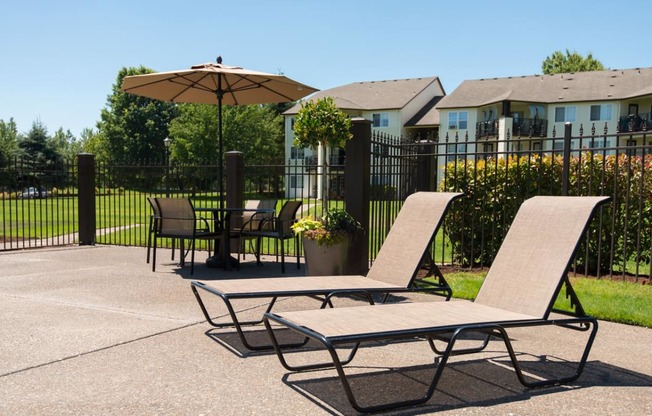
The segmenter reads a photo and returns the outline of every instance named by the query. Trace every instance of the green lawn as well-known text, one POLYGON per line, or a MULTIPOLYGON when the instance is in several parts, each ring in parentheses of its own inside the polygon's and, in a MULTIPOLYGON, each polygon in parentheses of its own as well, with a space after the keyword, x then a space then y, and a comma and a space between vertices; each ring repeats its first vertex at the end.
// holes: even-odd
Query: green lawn
MULTIPOLYGON (((632 324, 652 328, 652 286, 607 279, 598 279, 575 277, 571 277, 571 282, 583 307, 587 313, 599 319, 628 324, 632 324)), ((474 300, 487 273, 456 272, 445 275, 446 279, 452 287, 454 298, 474 300)), ((562 291, 555 305, 562 309, 569 303, 565 298, 562 291)))

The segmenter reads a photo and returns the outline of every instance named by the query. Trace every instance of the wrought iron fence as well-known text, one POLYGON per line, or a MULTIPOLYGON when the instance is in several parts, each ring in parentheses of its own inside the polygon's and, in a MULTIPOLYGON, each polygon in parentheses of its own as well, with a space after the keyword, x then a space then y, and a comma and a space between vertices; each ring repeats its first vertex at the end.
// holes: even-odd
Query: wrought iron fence
MULTIPOLYGON (((577 273, 598 275, 615 274, 628 278, 651 277, 650 256, 652 249, 652 139, 647 132, 610 133, 603 129, 586 131, 578 126, 553 137, 526 136, 474 140, 467 135, 441 141, 416 142, 374 133, 371 140, 369 222, 369 258, 373 261, 406 196, 420 190, 448 190, 465 192, 466 198, 456 204, 430 252, 436 263, 464 267, 489 267, 520 203, 533 195, 610 195, 613 200, 611 206, 603 209, 598 223, 590 231, 575 264, 577 273)), ((96 168, 96 242, 102 244, 145 246, 147 239, 150 210, 146 197, 151 196, 190 197, 196 206, 218 206, 217 166, 191 166, 169 165, 162 159, 117 165, 97 163, 96 168)), ((77 243, 77 167, 73 161, 40 165, 15 159, 2 161, 0 170, 2 250, 77 243)), ((318 194, 319 168, 314 162, 301 157, 276 166, 245 166, 245 199, 277 199, 279 206, 288 199, 301 199, 303 203, 300 215, 322 216, 323 208, 318 194)), ((334 163, 327 174, 330 207, 344 207, 344 165, 334 163)), ((340 154, 330 162, 345 162, 345 156, 340 154)))
POLYGON ((602 209, 597 222, 590 230, 575 261, 575 272, 597 276, 615 274, 627 278, 651 277, 650 261, 652 225, 652 143, 647 133, 609 133, 604 129, 591 128, 589 134, 580 126, 567 125, 564 133, 559 138, 554 130, 552 137, 518 137, 492 141, 491 151, 487 152, 483 141, 469 141, 468 136, 438 143, 438 150, 432 155, 442 161, 443 169, 437 176, 440 189, 463 191, 466 195, 461 209, 454 210, 448 235, 451 246, 451 263, 469 267, 482 267, 489 266, 521 202, 534 195, 607 195, 612 197, 612 205, 602 209))
POLYGON ((0 160, 0 194, 2 201, 0 216, 0 249, 9 250, 71 244, 76 241, 77 221, 77 211, 76 188, 77 168, 75 162, 66 160, 44 161, 11 158, 0 160))

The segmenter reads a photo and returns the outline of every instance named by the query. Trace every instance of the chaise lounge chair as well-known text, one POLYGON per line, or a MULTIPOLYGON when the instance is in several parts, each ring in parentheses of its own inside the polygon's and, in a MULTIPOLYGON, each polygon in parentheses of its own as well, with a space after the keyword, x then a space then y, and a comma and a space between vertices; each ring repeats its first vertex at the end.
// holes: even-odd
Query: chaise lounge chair
MULTIPOLYGON (((432 264, 431 267, 437 278, 434 284, 415 279, 423 258, 450 204, 461 193, 419 192, 408 197, 396 218, 388 235, 366 277, 354 275, 344 276, 317 276, 260 278, 213 281, 191 281, 191 288, 207 321, 214 327, 234 327, 245 347, 251 350, 272 350, 272 345, 252 345, 245 337, 242 326, 262 323, 262 314, 260 320, 240 322, 231 301, 235 299, 272 298, 265 312, 270 312, 278 297, 298 296, 325 297, 323 307, 330 301, 329 295, 342 293, 351 294, 384 294, 383 303, 390 293, 417 291, 429 292, 450 298, 452 292, 441 273, 432 264), (198 288, 222 299, 226 305, 231 318, 230 322, 218 323, 211 318, 199 293, 198 288)), ((298 346, 302 344, 287 344, 286 346, 298 346)))
POLYGON ((580 240, 596 207, 606 201, 607 197, 541 197, 532 198, 524 202, 516 216, 474 302, 462 301, 419 303, 405 303, 265 314, 264 321, 282 365, 291 372, 334 366, 350 402, 356 410, 366 412, 382 410, 424 403, 430 399, 436 388, 448 360, 451 356, 482 351, 492 336, 503 340, 520 382, 528 387, 566 383, 577 379, 581 374, 597 331, 597 320, 585 314, 566 275, 580 240), (392 340, 414 340, 416 336, 426 339, 435 353, 441 355, 435 363, 434 375, 425 395, 417 399, 367 406, 358 405, 343 366, 352 360, 361 342, 392 340), (591 331, 575 373, 566 377, 531 382, 525 379, 517 360, 507 332, 510 328, 539 326, 552 325, 583 331, 591 331), (279 324, 322 344, 329 352, 333 362, 296 366, 288 363, 272 329, 272 324, 279 324), (484 338, 482 345, 471 348, 455 349, 455 342, 465 333, 480 333, 484 338), (563 312, 552 308, 557 296, 564 284, 574 312, 563 312), (336 349, 346 344, 353 345, 346 360, 341 360, 336 349), (446 342, 446 347, 442 352, 434 342, 446 342), (551 312, 564 313, 550 317, 551 312))

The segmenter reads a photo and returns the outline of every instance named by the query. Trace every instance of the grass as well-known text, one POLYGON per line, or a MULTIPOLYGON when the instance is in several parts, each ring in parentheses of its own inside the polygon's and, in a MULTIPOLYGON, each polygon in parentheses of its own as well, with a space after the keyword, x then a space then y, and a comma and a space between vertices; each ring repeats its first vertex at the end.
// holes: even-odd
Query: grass
MULTIPOLYGON (((652 328, 652 286, 615 280, 571 277, 571 282, 587 314, 603 320, 652 328)), ((485 272, 455 272, 446 274, 446 279, 451 286, 455 298, 474 300, 487 273, 485 272)), ((562 291, 554 306, 564 309, 568 303, 562 291)))

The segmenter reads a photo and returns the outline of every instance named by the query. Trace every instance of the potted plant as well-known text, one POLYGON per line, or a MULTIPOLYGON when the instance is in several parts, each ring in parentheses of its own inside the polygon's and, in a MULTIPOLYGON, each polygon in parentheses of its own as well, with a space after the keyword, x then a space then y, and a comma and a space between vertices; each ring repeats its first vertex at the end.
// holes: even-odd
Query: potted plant
POLYGON ((293 232, 302 234, 306 268, 306 273, 311 276, 348 274, 346 269, 349 247, 358 232, 363 230, 362 225, 343 209, 329 210, 321 219, 315 219, 311 217, 302 218, 292 225, 293 232))
POLYGON ((328 188, 327 181, 328 175, 327 148, 344 147, 346 141, 352 138, 351 130, 351 121, 347 114, 338 108, 331 97, 326 97, 304 102, 297 114, 293 128, 295 136, 294 146, 304 148, 309 147, 319 152, 319 158, 321 162, 319 166, 320 189, 322 204, 324 212, 328 212, 328 188))
POLYGON ((302 233, 307 275, 337 275, 346 273, 349 247, 358 230, 362 228, 358 222, 346 212, 340 209, 329 211, 328 194, 328 165, 327 148, 344 147, 347 140, 352 139, 351 128, 351 121, 347 114, 338 108, 331 96, 303 102, 297 114, 294 125, 294 145, 303 148, 310 147, 319 152, 318 181, 324 215, 320 221, 309 218, 301 220, 293 227, 295 232, 302 233))

